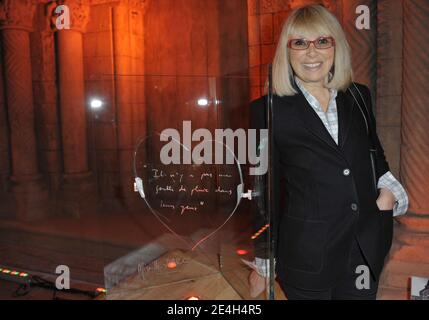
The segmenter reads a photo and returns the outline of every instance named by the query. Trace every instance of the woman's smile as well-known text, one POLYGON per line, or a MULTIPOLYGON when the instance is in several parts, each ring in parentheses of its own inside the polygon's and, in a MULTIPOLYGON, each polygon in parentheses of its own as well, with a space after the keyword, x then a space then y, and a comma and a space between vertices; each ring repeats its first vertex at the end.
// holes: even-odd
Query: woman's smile
POLYGON ((323 63, 322 62, 318 62, 316 63, 304 63, 303 65, 306 70, 311 71, 318 71, 321 67, 323 63))

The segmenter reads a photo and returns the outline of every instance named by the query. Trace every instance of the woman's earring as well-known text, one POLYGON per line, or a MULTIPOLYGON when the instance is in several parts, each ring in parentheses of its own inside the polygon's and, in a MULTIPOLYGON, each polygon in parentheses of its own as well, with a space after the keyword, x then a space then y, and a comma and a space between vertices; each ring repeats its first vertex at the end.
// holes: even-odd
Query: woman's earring
POLYGON ((335 70, 335 66, 332 66, 331 70, 329 71, 328 78, 328 82, 330 82, 333 78, 335 70))
POLYGON ((299 90, 299 88, 296 83, 295 77, 293 74, 291 81, 292 79, 292 86, 293 86, 295 90, 299 90))

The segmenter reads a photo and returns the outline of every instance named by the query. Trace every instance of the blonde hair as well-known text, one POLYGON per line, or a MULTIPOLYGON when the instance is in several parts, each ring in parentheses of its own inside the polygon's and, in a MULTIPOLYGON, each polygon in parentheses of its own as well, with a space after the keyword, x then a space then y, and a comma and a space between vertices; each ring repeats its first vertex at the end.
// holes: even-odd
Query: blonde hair
POLYGON ((280 96, 297 94, 297 92, 292 83, 294 75, 289 59, 289 54, 288 41, 290 36, 299 34, 307 37, 312 33, 316 33, 327 36, 332 36, 335 40, 335 55, 333 67, 331 71, 333 75, 327 83, 326 87, 344 91, 350 86, 353 78, 353 74, 351 62, 351 55, 350 48, 343 30, 336 17, 321 5, 311 5, 299 8, 293 11, 284 24, 280 36, 273 63, 272 72, 272 84, 274 93, 280 96))

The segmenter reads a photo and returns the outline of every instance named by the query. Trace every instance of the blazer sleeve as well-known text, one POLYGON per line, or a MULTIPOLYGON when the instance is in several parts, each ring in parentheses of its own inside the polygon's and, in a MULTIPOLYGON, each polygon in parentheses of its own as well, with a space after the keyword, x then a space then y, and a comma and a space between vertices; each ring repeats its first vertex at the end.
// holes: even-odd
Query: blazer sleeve
MULTIPOLYGON (((268 244, 269 240, 268 233, 268 228, 264 228, 269 222, 269 217, 267 213, 268 187, 268 174, 250 177, 253 181, 253 191, 258 193, 252 201, 250 211, 252 216, 253 234, 254 238, 253 243, 255 251, 255 257, 265 259, 269 259, 268 244), (259 231, 264 230, 263 233, 259 231)), ((274 183, 273 198, 274 205, 273 210, 273 221, 274 227, 269 230, 274 233, 273 235, 276 244, 278 225, 279 199, 280 178, 279 171, 279 160, 277 148, 274 144, 274 152, 268 156, 273 156, 274 167, 273 170, 274 183)), ((262 97, 250 103, 250 128, 258 130, 267 128, 266 118, 268 109, 266 103, 266 97, 262 97)), ((257 148, 268 148, 268 141, 263 141, 257 139, 260 143, 257 148)), ((276 245, 273 249, 274 257, 276 254, 276 245)))

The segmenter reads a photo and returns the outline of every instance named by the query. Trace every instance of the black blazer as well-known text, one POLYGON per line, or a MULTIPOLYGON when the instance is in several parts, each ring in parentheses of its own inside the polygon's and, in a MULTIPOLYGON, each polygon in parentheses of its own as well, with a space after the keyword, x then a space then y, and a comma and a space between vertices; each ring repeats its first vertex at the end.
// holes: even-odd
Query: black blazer
MULTIPOLYGON (((373 277, 378 278, 384 265, 384 260, 391 246, 393 226, 392 209, 381 213, 376 204, 378 193, 373 186, 369 150, 369 140, 363 116, 351 95, 340 90, 336 98, 339 127, 338 146, 334 141, 316 113, 308 103, 300 90, 295 96, 273 97, 274 167, 275 186, 274 191, 275 236, 276 240, 275 256, 277 260, 276 267, 277 276, 290 285, 306 289, 326 289, 335 284, 339 277, 349 270, 349 255, 353 239, 356 237, 367 261, 373 277)), ((251 102, 251 128, 266 128, 266 96, 251 102)), ((377 136, 377 174, 378 178, 389 170, 383 149, 377 136)), ((376 132, 370 92, 366 86, 356 83, 370 111, 373 125, 373 132, 376 132)), ((265 259, 266 232, 255 240, 256 255, 265 259)), ((257 230, 266 222, 260 212, 255 212, 257 230)))

